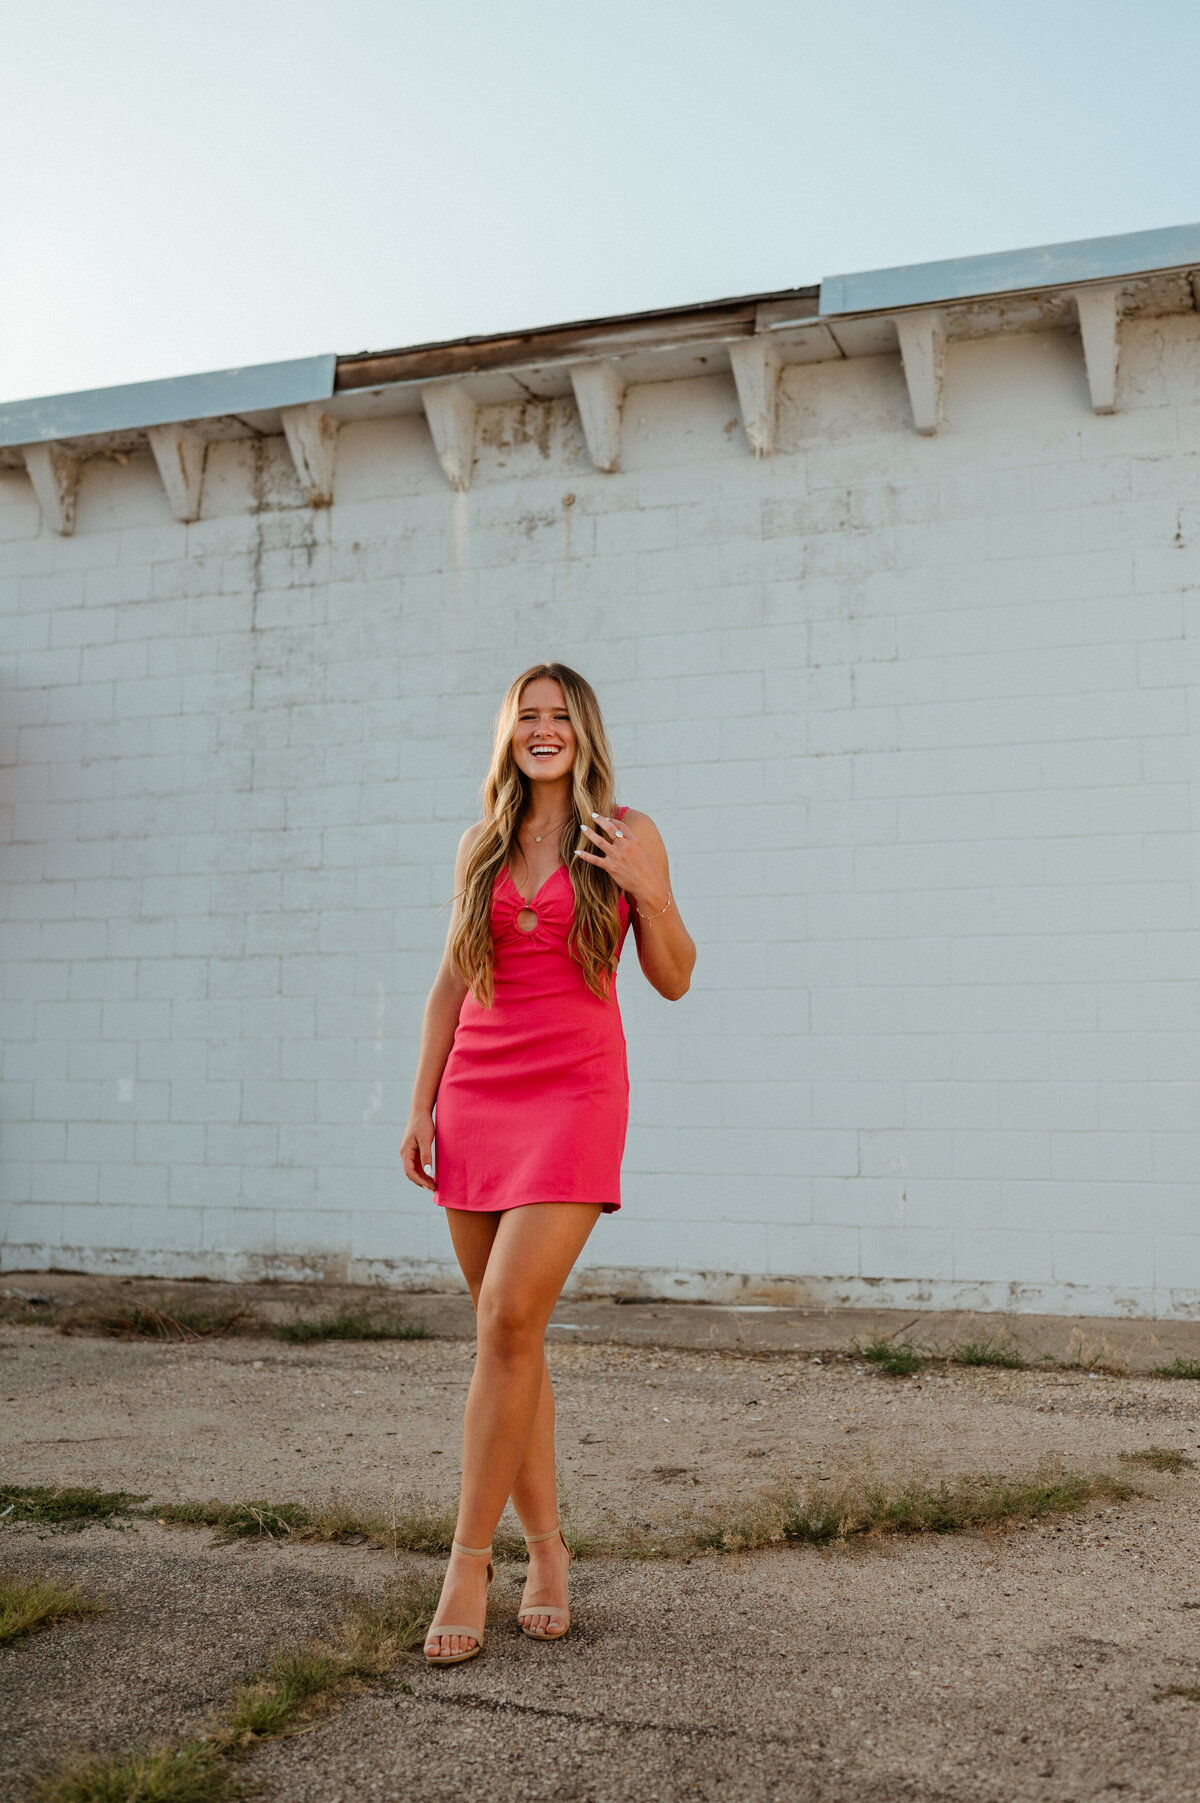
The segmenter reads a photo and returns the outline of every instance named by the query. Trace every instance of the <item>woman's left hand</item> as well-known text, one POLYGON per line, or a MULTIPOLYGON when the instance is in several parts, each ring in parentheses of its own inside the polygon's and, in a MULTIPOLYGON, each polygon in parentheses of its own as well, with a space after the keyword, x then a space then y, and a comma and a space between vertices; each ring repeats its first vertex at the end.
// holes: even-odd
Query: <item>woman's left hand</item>
POLYGON ((589 851, 581 846, 576 849, 575 855, 606 870, 624 892, 636 901, 643 901, 649 906, 667 895, 667 887, 662 873, 647 847, 640 842, 626 823, 605 816, 593 815, 594 828, 583 824, 581 830, 599 851, 589 851))

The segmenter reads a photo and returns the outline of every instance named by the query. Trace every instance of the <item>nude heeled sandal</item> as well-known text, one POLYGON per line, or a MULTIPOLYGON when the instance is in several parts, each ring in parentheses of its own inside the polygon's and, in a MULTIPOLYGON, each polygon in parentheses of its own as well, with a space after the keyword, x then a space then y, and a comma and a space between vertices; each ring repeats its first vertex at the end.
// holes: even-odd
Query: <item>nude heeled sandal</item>
MULTIPOLYGON (((427 1631, 424 1648, 424 1657, 429 1664, 446 1665, 464 1662, 474 1657, 482 1651, 485 1628, 481 1627, 443 1624, 435 1621, 427 1631), (430 1641, 436 1638, 446 1638, 455 1635, 473 1638, 476 1642, 475 1646, 463 1652, 434 1654, 429 1651, 430 1641)), ((480 1549, 470 1548, 452 1539, 452 1548, 462 1553, 488 1558, 487 1583, 489 1588, 495 1574, 491 1558, 492 1546, 480 1549)), ((486 1622, 486 1595, 485 1591, 485 1626, 486 1622)))
MULTIPOLYGON (((568 1604, 563 1606, 551 1605, 526 1606, 518 1611, 517 1618, 524 1634, 536 1640, 548 1641, 563 1638, 570 1628, 570 1609, 568 1604), (526 1627, 522 1617, 551 1616, 556 1624, 561 1623, 556 1632, 545 1632, 526 1627)), ((560 1536, 568 1553, 568 1575, 572 1561, 572 1556, 559 1524, 553 1531, 533 1536, 524 1536, 527 1547, 560 1536)))

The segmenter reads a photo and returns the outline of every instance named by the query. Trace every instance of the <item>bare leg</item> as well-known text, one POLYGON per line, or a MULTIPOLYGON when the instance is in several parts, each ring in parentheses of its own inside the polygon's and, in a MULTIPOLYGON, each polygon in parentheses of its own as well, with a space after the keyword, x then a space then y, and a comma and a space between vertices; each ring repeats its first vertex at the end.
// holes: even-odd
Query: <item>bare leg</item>
MULTIPOLYGON (((558 1522, 555 1446, 555 1402, 549 1371, 546 1367, 536 1415, 524 1460, 513 1487, 512 1500, 526 1536, 548 1535, 558 1522)), ((568 1554, 563 1540, 556 1536, 541 1540, 528 1548, 528 1573, 520 1605, 522 1611, 546 1604, 548 1613, 527 1618, 526 1626, 535 1633, 547 1632, 551 1625, 551 1613, 557 1613, 568 1600, 568 1554)))
MULTIPOLYGON (((543 1350, 542 1360, 543 1380, 534 1422, 525 1455, 511 1491, 512 1501, 525 1532, 534 1535, 551 1530, 558 1519, 555 1453, 555 1409, 553 1389, 543 1350)), ((501 1218, 500 1214, 448 1210, 452 1238, 476 1311, 489 1258, 501 1218)))
MULTIPOLYGON (((532 1533, 554 1525, 553 1404, 543 1351, 545 1329, 563 1285, 601 1211, 598 1206, 549 1203, 515 1208, 497 1216, 447 1209, 456 1252, 475 1298, 478 1327, 477 1357, 464 1418, 463 1482, 455 1537, 466 1546, 489 1545, 509 1495, 517 1488, 527 1507, 553 1511, 549 1522, 522 1522, 532 1533), (535 1456, 526 1484, 518 1485, 518 1477, 529 1452, 535 1456)), ((483 1561, 452 1552, 437 1612, 444 1620, 484 1620, 485 1570, 483 1561)), ((475 1642, 471 1637, 450 1636, 428 1642, 431 1651, 466 1651, 475 1642)))
POLYGON ((511 1493, 513 1505, 525 1532, 532 1536, 552 1530, 558 1520, 555 1445, 555 1399, 549 1371, 542 1353, 542 1382, 535 1415, 525 1454, 511 1493))

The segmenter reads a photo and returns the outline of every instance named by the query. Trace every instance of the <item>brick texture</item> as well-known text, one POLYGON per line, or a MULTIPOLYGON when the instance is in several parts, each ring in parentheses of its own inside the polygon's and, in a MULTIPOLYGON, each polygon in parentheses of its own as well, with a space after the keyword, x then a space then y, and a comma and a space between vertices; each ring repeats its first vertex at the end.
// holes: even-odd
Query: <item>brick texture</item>
POLYGON ((7 675, 1 730, 6 1032, 1 1217, 5 1261, 168 1272, 343 1272, 442 1282, 449 1257, 444 1225, 397 1167, 422 1003, 442 946, 455 842, 475 810, 493 712, 508 678, 534 658, 563 658, 597 683, 618 754, 621 799, 653 814, 671 847, 675 889, 701 951, 692 992, 671 1006, 649 991, 629 950, 621 983, 634 1095, 623 1212, 597 1228, 582 1278, 678 1292, 1158 1313, 1200 1308, 1200 1230, 1195 1213, 1200 1091, 1196 816, 1200 595, 1200 325, 1190 316, 1124 324, 1118 414, 1089 414, 1076 341, 1051 334, 950 347, 943 432, 917 439, 894 356, 785 369, 774 458, 749 456, 730 379, 717 375, 629 391, 619 474, 592 471, 570 405, 487 410, 473 488, 452 496, 415 419, 343 426, 333 507, 304 507, 281 441, 213 445, 199 522, 175 524, 149 458, 85 464, 75 538, 44 532, 24 475, 0 471, 0 620, 7 675))

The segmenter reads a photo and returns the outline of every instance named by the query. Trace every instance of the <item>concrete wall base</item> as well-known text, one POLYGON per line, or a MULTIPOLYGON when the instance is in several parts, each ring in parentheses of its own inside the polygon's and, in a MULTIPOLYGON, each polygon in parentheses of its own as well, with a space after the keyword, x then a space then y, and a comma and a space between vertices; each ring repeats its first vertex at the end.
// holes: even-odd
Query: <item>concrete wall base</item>
MULTIPOLYGON (((563 1294, 574 1301, 618 1297, 632 1301, 665 1300, 834 1310, 860 1308, 1200 1321, 1200 1290, 1181 1288, 995 1282, 731 1273, 717 1271, 594 1265, 576 1269, 563 1294)), ((241 1282, 295 1282, 364 1284, 412 1292, 454 1293, 463 1289, 461 1276, 451 1260, 356 1259, 324 1254, 219 1253, 49 1247, 42 1245, 0 1246, 0 1273, 59 1271, 79 1274, 241 1282)))

